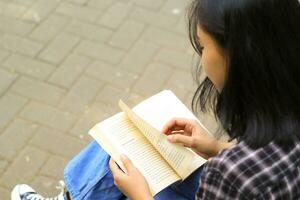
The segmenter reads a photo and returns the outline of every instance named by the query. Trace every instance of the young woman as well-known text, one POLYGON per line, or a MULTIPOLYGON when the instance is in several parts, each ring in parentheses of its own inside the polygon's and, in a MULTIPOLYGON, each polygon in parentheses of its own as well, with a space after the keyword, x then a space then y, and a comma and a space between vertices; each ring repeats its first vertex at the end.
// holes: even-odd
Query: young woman
MULTIPOLYGON (((193 101, 193 105, 195 112, 199 107, 203 112, 211 108, 232 140, 236 140, 238 144, 222 143, 212 138, 195 122, 188 119, 173 119, 165 125, 163 132, 167 134, 170 142, 181 143, 191 148, 197 153, 208 158, 200 179, 200 169, 189 177, 190 182, 184 182, 166 189, 171 189, 159 199, 291 199, 300 199, 300 48, 300 5, 298 0, 193 0, 189 12, 189 27, 190 39, 194 48, 201 58, 203 69, 207 76, 197 89, 193 101), (179 129, 183 134, 177 134, 179 129)), ((94 170, 106 168, 109 157, 105 157, 106 162, 84 165, 77 161, 88 161, 95 148, 89 147, 80 157, 72 161, 65 172, 65 178, 69 191, 74 199, 86 199, 97 193, 99 198, 94 195, 92 199, 115 199, 120 197, 106 196, 103 192, 96 193, 101 187, 115 185, 129 198, 135 200, 143 200, 154 199, 150 194, 149 188, 144 178, 125 155, 122 159, 129 173, 124 173, 119 169, 114 161, 110 159, 109 164, 113 177, 93 179, 94 170), (78 176, 89 177, 83 180, 77 180, 78 176), (80 175, 79 170, 83 166, 84 175, 80 175), (79 192, 83 192, 85 196, 80 196, 79 192), (87 198, 87 189, 90 193, 87 198)), ((110 191, 117 188, 112 186, 110 191)), ((102 150, 98 148, 97 153, 102 150)))

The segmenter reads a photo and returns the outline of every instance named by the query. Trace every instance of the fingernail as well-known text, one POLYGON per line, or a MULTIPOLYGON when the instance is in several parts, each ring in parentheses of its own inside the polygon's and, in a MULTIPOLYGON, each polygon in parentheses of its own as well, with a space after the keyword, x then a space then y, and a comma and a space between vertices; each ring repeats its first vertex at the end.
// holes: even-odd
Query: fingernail
POLYGON ((169 141, 172 141, 173 137, 172 135, 168 135, 167 138, 169 141))

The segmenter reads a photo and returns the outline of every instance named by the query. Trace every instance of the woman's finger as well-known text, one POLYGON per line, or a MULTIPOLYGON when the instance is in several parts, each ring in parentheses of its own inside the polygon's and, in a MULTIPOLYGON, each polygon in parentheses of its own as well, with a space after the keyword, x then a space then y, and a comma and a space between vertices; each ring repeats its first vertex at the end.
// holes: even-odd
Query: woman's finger
POLYGON ((178 127, 179 128, 183 126, 180 126, 176 125, 176 119, 178 118, 173 118, 167 122, 164 126, 162 130, 162 132, 166 134, 171 133, 171 131, 172 131, 174 127, 178 127))
POLYGON ((186 126, 186 125, 191 123, 191 120, 190 119, 180 118, 173 118, 167 122, 164 126, 162 130, 162 132, 168 135, 169 134, 173 131, 180 130, 184 130, 186 126))
POLYGON ((184 135, 178 134, 173 134, 175 135, 170 135, 167 137, 168 141, 169 141, 173 143, 177 143, 184 144, 184 146, 191 148, 193 145, 193 141, 192 137, 184 135))
POLYGON ((130 173, 134 168, 134 166, 130 159, 125 155, 123 155, 125 154, 121 155, 121 159, 123 163, 125 168, 126 168, 127 173, 130 173))

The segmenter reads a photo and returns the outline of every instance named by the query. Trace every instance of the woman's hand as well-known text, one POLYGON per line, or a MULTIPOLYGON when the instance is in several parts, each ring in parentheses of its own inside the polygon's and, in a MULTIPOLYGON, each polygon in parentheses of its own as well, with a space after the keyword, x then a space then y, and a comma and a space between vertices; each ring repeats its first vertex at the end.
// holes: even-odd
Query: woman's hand
POLYGON ((121 170, 119 168, 115 162, 111 159, 110 158, 109 165, 111 170, 114 178, 114 184, 129 198, 133 200, 148 200, 153 199, 148 185, 145 178, 125 155, 121 155, 121 159, 126 169, 127 173, 125 173, 121 170))
POLYGON ((220 150, 227 148, 233 145, 232 143, 224 143, 217 140, 210 135, 197 121, 192 119, 178 118, 173 118, 168 122, 164 125, 162 132, 166 134, 169 141, 173 143, 178 143, 190 148, 199 155, 207 159, 218 154, 220 150))

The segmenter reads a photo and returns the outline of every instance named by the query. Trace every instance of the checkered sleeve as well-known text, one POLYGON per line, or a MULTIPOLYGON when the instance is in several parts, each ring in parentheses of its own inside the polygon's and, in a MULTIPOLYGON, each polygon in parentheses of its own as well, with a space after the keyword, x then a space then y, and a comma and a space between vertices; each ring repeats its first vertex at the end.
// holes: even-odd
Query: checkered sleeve
POLYGON ((213 199, 216 200, 236 198, 236 196, 240 196, 238 189, 235 187, 233 183, 228 181, 219 170, 207 168, 204 173, 201 179, 201 182, 200 187, 198 191, 198 197, 196 198, 203 200, 209 200, 213 199))
POLYGON ((230 149, 225 150, 215 157, 209 159, 203 171, 200 183, 200 187, 198 191, 196 199, 199 200, 213 200, 252 199, 300 199, 300 173, 299 169, 300 163, 300 143, 291 144, 288 148, 283 148, 277 144, 271 143, 263 147, 256 149, 251 148, 243 142, 230 149))

